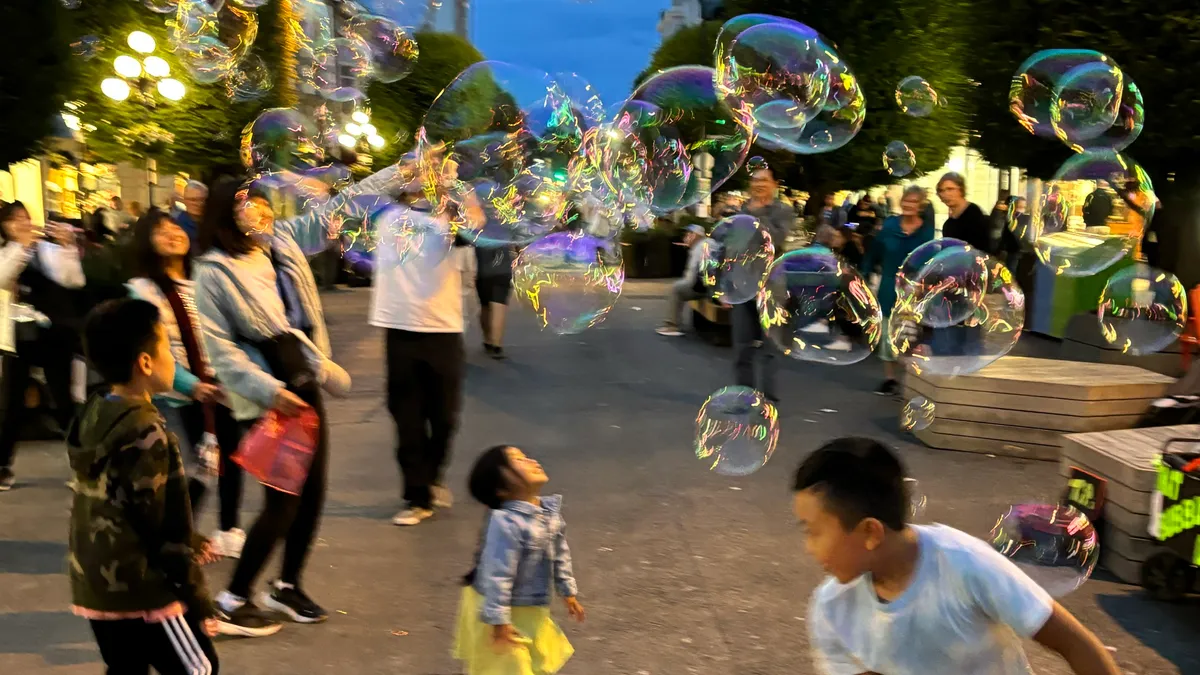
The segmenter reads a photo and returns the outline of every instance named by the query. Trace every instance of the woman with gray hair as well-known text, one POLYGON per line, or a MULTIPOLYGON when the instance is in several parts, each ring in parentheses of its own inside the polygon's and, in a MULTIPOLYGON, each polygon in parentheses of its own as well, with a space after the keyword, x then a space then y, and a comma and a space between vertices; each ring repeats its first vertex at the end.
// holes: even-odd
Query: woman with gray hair
POLYGON ((966 200, 966 191, 965 180, 961 174, 954 172, 948 172, 939 179, 936 190, 939 198, 946 206, 950 215, 943 225, 942 231, 943 237, 958 239, 985 253, 991 253, 994 249, 990 226, 980 207, 966 200))
POLYGON ((886 328, 896 300, 896 276, 905 259, 915 248, 934 239, 934 221, 924 216, 927 199, 925 190, 913 184, 904 190, 900 203, 901 216, 888 216, 864 257, 861 268, 864 275, 869 275, 877 266, 880 270, 881 280, 877 296, 883 316, 884 335, 880 342, 879 357, 884 364, 885 380, 875 392, 881 395, 895 395, 899 390, 895 363, 897 356, 894 348, 890 343, 886 328))

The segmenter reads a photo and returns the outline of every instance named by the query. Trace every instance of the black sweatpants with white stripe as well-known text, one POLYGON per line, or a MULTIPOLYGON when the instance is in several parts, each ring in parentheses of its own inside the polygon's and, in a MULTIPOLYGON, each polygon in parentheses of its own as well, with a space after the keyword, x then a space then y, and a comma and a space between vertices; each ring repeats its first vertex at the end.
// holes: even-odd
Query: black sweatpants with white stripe
POLYGON ((106 666, 106 675, 148 675, 151 668, 161 675, 218 675, 218 657, 212 642, 204 633, 199 621, 193 613, 184 616, 172 618, 159 623, 148 623, 142 619, 120 620, 91 620, 90 624, 106 666))

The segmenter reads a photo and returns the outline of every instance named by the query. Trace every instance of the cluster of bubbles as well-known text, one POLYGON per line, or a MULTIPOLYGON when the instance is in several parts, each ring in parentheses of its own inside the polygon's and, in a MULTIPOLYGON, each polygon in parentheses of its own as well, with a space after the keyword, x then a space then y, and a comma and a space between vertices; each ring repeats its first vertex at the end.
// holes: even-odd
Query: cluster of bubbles
MULTIPOLYGON (((933 86, 921 76, 913 75, 903 78, 897 85, 895 91, 895 100, 897 105, 904 114, 917 118, 924 118, 932 114, 944 102, 933 86)), ((883 154, 883 167, 889 175, 898 178, 906 176, 916 170, 917 162, 916 155, 903 140, 893 140, 886 145, 883 154)))

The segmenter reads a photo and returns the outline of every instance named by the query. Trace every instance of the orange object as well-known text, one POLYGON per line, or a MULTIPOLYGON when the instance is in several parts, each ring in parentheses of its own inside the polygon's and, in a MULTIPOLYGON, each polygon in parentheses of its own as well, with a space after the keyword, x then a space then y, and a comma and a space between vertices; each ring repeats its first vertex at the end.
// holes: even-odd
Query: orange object
POLYGON ((237 450, 231 458, 266 486, 294 495, 299 494, 307 478, 319 437, 320 421, 315 411, 308 408, 295 417, 287 417, 272 408, 261 418, 242 439, 237 450))
POLYGON ((1183 334, 1179 336, 1182 364, 1185 372, 1190 369, 1192 345, 1200 345, 1200 285, 1190 290, 1188 295, 1189 315, 1183 334))

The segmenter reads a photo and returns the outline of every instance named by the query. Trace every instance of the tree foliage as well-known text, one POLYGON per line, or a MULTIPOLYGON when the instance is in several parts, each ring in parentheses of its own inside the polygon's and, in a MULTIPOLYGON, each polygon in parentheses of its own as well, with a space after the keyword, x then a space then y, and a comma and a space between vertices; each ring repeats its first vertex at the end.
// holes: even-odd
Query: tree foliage
POLYGON ((5 0, 4 22, 0 26, 0 102, 4 133, 0 135, 0 167, 28 158, 39 150, 41 142, 54 131, 57 116, 61 112, 72 77, 69 42, 63 21, 65 11, 60 3, 43 0, 5 0))
POLYGON ((453 33, 422 32, 415 35, 421 53, 412 72, 404 79, 391 83, 373 82, 367 90, 372 109, 372 120, 382 136, 389 141, 389 146, 376 154, 376 164, 381 166, 393 163, 409 148, 427 110, 443 89, 470 65, 484 60, 483 55, 467 41, 453 33))

